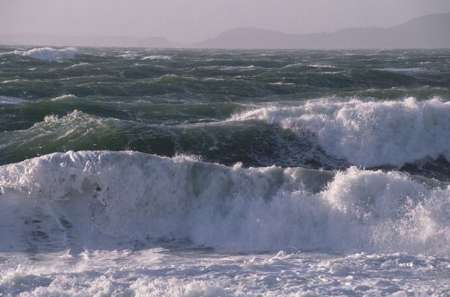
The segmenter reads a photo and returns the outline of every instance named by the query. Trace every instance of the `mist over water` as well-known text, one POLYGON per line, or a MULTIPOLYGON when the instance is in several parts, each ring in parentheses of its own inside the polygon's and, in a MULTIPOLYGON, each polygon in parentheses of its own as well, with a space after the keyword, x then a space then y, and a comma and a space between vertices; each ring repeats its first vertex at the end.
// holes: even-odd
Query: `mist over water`
POLYGON ((4 47, 0 49, 0 275, 0 295, 11 296, 241 296, 416 296, 444 296, 448 292, 450 223, 448 213, 450 198, 450 50, 374 50, 322 51, 302 50, 276 51, 174 50, 4 47))

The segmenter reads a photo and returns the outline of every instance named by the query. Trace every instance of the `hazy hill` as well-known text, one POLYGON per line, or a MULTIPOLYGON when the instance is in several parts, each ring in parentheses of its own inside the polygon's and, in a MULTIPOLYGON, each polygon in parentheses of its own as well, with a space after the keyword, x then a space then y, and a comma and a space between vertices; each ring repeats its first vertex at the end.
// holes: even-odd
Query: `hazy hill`
POLYGON ((150 37, 146 38, 121 36, 77 36, 69 35, 63 36, 30 34, 0 35, 0 45, 37 45, 72 46, 125 47, 149 47, 160 48, 183 47, 206 48, 232 48, 253 49, 257 48, 274 49, 340 49, 357 48, 361 49, 378 48, 450 48, 450 13, 437 14, 420 17, 399 25, 387 28, 351 28, 329 33, 305 34, 288 34, 276 31, 254 28, 238 28, 221 33, 216 37, 190 46, 175 44, 162 37, 150 37))
POLYGON ((279 49, 288 49, 303 48, 307 49, 318 48, 324 49, 339 48, 358 48, 362 49, 373 48, 450 48, 450 13, 438 14, 420 17, 399 25, 387 28, 354 28, 346 29, 331 33, 305 34, 304 35, 288 34, 280 32, 255 28, 240 28, 227 31, 220 34, 216 37, 194 45, 200 48, 240 48, 247 49, 256 48, 279 49))

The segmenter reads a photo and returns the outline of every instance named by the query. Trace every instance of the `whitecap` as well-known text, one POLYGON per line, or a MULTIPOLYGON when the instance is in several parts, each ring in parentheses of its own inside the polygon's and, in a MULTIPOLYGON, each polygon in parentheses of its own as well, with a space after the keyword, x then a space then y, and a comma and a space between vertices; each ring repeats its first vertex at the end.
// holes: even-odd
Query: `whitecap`
POLYGON ((20 98, 14 97, 0 96, 0 104, 10 105, 14 105, 24 103, 25 101, 25 100, 20 98))
POLYGON ((367 166, 393 165, 398 166, 427 158, 436 158, 443 156, 450 160, 450 102, 445 102, 437 98, 424 101, 417 101, 414 97, 399 101, 363 101, 356 99, 343 102, 323 99, 308 101, 300 106, 282 107, 273 106, 260 108, 232 116, 231 120, 242 121, 256 119, 279 125, 284 128, 299 133, 306 131, 313 133, 324 150, 332 156, 345 159, 354 165, 367 166))
POLYGON ((311 64, 307 66, 309 67, 323 69, 333 69, 337 67, 333 65, 323 64, 311 64))
POLYGON ((397 73, 411 74, 416 73, 426 72, 427 70, 423 68, 418 67, 415 67, 411 68, 382 68, 378 69, 378 70, 390 72, 397 73))
POLYGON ((171 60, 172 58, 172 57, 165 55, 149 55, 151 56, 146 56, 141 59, 142 60, 171 60))
POLYGON ((111 248, 120 243, 158 239, 189 240, 197 245, 232 251, 277 251, 289 248, 346 252, 404 252, 447 256, 450 242, 450 220, 447 213, 450 191, 448 186, 430 186, 403 173, 362 170, 355 168, 336 173, 295 168, 268 167, 247 169, 240 166, 229 167, 201 162, 188 157, 165 158, 134 152, 90 152, 58 153, 0 167, 0 218, 2 238, 8 238, 8 242, 0 243, 0 249, 19 249, 27 246, 24 233, 33 231, 25 218, 39 217, 38 229, 45 237, 36 239, 33 245, 38 246, 40 242, 49 242, 58 247, 66 248, 82 244, 95 249, 111 248))
POLYGON ((82 62, 80 63, 74 64, 63 69, 67 70, 77 68, 79 68, 90 65, 91 64, 86 62, 82 62))
POLYGON ((41 48, 34 48, 29 50, 23 51, 17 51, 14 53, 24 56, 28 57, 42 61, 51 62, 59 62, 67 60, 74 59, 79 53, 76 48, 61 48, 61 49, 46 47, 41 48))
POLYGON ((50 99, 52 101, 57 101, 68 100, 75 99, 78 97, 72 94, 63 94, 63 95, 55 97, 50 99))

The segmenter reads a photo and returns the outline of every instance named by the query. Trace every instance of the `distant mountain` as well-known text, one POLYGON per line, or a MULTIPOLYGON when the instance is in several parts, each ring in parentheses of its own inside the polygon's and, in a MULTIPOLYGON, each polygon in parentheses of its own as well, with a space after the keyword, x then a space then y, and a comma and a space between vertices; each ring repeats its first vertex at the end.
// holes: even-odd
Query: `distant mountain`
POLYGON ((396 48, 450 48, 450 13, 440 14, 429 15, 413 19, 405 23, 395 26, 387 28, 354 28, 346 29, 331 33, 305 34, 304 35, 290 34, 269 30, 254 28, 240 28, 227 31, 220 34, 216 37, 194 45, 194 47, 201 48, 225 48, 258 49, 347 49, 351 48, 358 49, 383 48, 389 49, 396 48))
POLYGON ((250 49, 356 49, 384 48, 388 49, 397 48, 450 48, 450 13, 423 16, 399 25, 387 28, 350 28, 331 33, 301 34, 289 34, 276 31, 256 28, 238 28, 221 33, 216 37, 190 46, 173 43, 162 37, 150 37, 146 38, 119 36, 76 36, 66 35, 62 36, 31 34, 20 34, 0 35, 0 45, 24 45, 39 46, 43 45, 60 46, 126 47, 170 48, 177 47, 210 48, 220 48, 229 49, 233 48, 250 49))
POLYGON ((78 46, 109 47, 142 47, 165 48, 175 47, 174 45, 166 39, 162 37, 150 37, 146 38, 117 36, 69 36, 46 35, 32 34, 17 34, 13 35, 0 35, 0 44, 5 45, 19 45, 42 46, 48 45, 53 46, 78 46))

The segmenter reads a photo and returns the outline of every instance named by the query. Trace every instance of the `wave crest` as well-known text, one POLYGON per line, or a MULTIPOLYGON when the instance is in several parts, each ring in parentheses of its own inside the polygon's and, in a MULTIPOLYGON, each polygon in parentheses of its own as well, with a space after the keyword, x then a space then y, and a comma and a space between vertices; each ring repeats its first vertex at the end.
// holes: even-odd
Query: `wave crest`
POLYGON ((59 62, 67 60, 74 59, 79 53, 76 48, 64 48, 58 49, 47 47, 41 48, 34 48, 29 50, 23 51, 16 51, 16 53, 26 57, 30 57, 37 60, 49 62, 59 62))
POLYGON ((321 147, 329 154, 335 157, 345 159, 355 165, 371 167, 386 165, 399 166, 427 158, 435 159, 442 155, 450 161, 450 102, 445 102, 437 98, 425 101, 418 101, 413 98, 408 98, 402 101, 363 101, 355 99, 345 102, 339 102, 327 100, 309 101, 300 106, 290 107, 266 107, 233 116, 232 120, 239 121, 257 119, 280 125, 284 128, 300 133, 306 131, 311 132, 316 136, 321 147))
POLYGON ((150 240, 188 240, 197 245, 240 251, 290 249, 313 249, 337 251, 402 251, 433 254, 448 254, 447 246, 450 242, 450 221, 447 213, 450 203, 450 189, 447 185, 431 186, 400 172, 368 171, 352 168, 335 175, 331 172, 292 168, 284 169, 276 167, 243 169, 239 166, 229 167, 196 161, 190 158, 164 158, 133 152, 70 152, 63 154, 54 154, 0 167, 0 193, 2 238, 10 238, 9 242, 0 244, 1 249, 29 249, 29 245, 40 248, 44 245, 56 248, 93 247, 98 249, 139 242, 144 243, 150 240))

